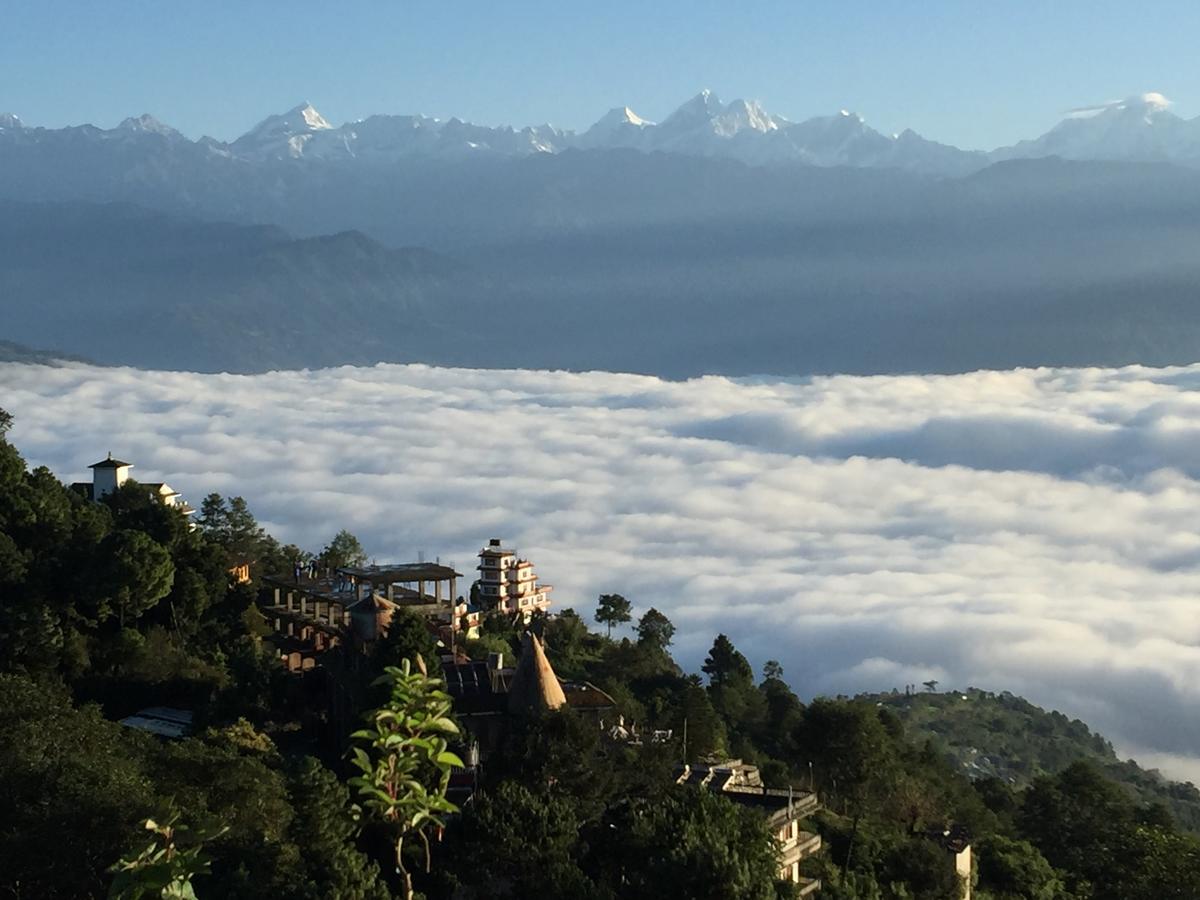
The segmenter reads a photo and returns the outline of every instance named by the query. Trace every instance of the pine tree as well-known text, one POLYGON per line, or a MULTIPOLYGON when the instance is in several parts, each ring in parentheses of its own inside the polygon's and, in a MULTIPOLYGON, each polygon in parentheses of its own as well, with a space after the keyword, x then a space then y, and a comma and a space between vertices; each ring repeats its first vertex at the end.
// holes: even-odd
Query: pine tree
POLYGON ((637 630, 639 643, 648 646, 664 650, 670 645, 676 628, 665 615, 652 607, 640 618, 637 630))
POLYGON ((719 633, 702 667, 702 671, 709 676, 710 683, 715 686, 752 682, 753 670, 748 661, 734 646, 726 635, 719 633))
POLYGON ((196 521, 198 525, 209 539, 226 548, 229 542, 229 517, 224 498, 218 493, 213 492, 207 495, 201 503, 199 514, 196 521))
POLYGON ((289 791, 296 814, 289 827, 289 840, 303 850, 302 856, 307 882, 295 884, 295 896, 308 900, 335 898, 350 900, 385 900, 389 895, 376 864, 357 848, 355 841, 358 828, 351 815, 349 791, 334 774, 312 757, 305 757, 290 779, 289 791))

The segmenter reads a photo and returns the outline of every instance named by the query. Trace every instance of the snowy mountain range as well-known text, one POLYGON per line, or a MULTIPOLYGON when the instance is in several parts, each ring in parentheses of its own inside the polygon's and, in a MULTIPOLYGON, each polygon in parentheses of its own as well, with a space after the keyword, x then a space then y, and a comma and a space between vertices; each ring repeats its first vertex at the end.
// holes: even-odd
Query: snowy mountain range
POLYGON ((251 163, 305 161, 338 164, 383 164, 412 159, 516 158, 571 150, 632 150, 735 160, 752 166, 793 163, 824 167, 889 168, 940 176, 963 176, 999 161, 1057 156, 1075 160, 1166 161, 1188 164, 1200 163, 1200 119, 1186 120, 1172 113, 1162 94, 1149 93, 1072 112, 1045 135, 989 152, 967 151, 925 139, 909 129, 897 135, 885 135, 848 110, 795 123, 765 110, 757 102, 739 99, 726 103, 705 89, 657 124, 624 107, 616 107, 580 134, 546 125, 519 128, 479 126, 454 118, 446 120, 417 115, 377 115, 335 127, 309 103, 268 118, 229 144, 206 137, 193 141, 149 115, 128 119, 108 131, 88 125, 52 130, 25 126, 15 115, 0 115, 0 146, 99 142, 134 145, 165 142, 180 153, 194 152, 251 163))

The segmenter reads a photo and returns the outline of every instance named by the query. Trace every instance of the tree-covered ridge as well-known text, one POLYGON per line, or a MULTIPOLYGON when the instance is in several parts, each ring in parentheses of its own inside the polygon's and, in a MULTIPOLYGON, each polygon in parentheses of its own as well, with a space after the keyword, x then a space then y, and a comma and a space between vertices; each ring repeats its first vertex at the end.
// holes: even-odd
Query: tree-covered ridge
POLYGON ((1141 804, 1165 803, 1179 822, 1190 831, 1200 833, 1200 791, 1192 784, 1171 781, 1156 771, 1144 769, 1132 760, 1120 760, 1111 743, 1078 719, 1072 719, 1057 711, 1048 711, 1008 692, 995 693, 969 688, 964 692, 865 695, 864 700, 880 703, 898 716, 914 739, 932 739, 936 747, 949 755, 971 779, 997 778, 1017 788, 1025 788, 1038 776, 1057 774, 1078 760, 1088 760, 1113 781, 1123 784, 1141 804))
MULTIPOLYGON (((717 635, 699 673, 685 672, 670 654, 674 625, 655 608, 634 618, 635 600, 609 593, 602 622, 614 635, 594 632, 570 609, 532 622, 559 677, 590 682, 611 696, 640 741, 570 709, 503 719, 498 746, 472 775, 474 792, 456 815, 441 799, 464 749, 450 744, 463 730, 447 711, 439 668, 417 676, 413 661, 436 659, 440 649, 423 621, 401 610, 374 645, 331 653, 321 671, 287 674, 259 608, 256 585, 230 576, 233 564, 287 574, 311 555, 266 535, 242 500, 209 496, 196 527, 133 481, 96 504, 69 490, 45 469, 30 470, 3 434, 10 421, 0 410, 0 806, 0 897, 89 898, 127 890, 139 877, 189 880, 200 898, 370 898, 405 895, 409 883, 428 900, 537 896, 575 900, 694 898, 765 900, 794 896, 795 885, 779 880, 778 844, 757 811, 675 780, 681 763, 736 757, 758 766, 769 785, 818 793, 824 808, 803 826, 819 834, 827 850, 801 865, 833 900, 953 900, 962 889, 941 836, 949 825, 964 827, 973 845, 976 900, 1196 900, 1200 883, 1200 843, 1165 805, 1131 793, 1090 761, 1068 760, 1054 772, 1046 750, 1011 747, 1043 768, 1022 785, 991 777, 972 779, 885 698, 800 700, 775 660, 758 673, 727 635, 717 635), (153 704, 193 710, 193 735, 168 742, 118 723, 119 718, 153 704), (158 870, 161 850, 176 840, 179 870, 158 870)), ((517 654, 522 635, 513 620, 493 614, 465 652, 517 654)), ((362 549, 343 531, 321 552, 326 561, 351 559, 362 549)))

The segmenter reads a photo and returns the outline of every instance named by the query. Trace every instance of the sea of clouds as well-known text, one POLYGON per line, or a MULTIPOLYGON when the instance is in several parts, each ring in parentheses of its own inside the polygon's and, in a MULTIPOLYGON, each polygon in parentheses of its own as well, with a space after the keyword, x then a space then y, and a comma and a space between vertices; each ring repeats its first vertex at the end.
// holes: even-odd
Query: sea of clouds
POLYGON ((640 613, 655 605, 677 624, 676 652, 686 666, 697 670, 716 632, 726 632, 756 665, 775 657, 801 696, 890 689, 935 678, 945 687, 1008 690, 1083 719, 1145 763, 1200 781, 1200 368, 1046 369, 960 375, 737 380, 710 376, 681 383, 625 374, 471 370, 392 365, 242 376, 0 364, 0 405, 16 416, 11 438, 32 464, 46 464, 64 481, 89 479, 88 465, 109 453, 136 463, 135 478, 167 481, 196 504, 208 492, 244 495, 273 534, 316 551, 344 526, 381 562, 439 558, 471 574, 479 547, 494 536, 532 557, 559 604, 590 613, 600 592, 622 592, 640 613))

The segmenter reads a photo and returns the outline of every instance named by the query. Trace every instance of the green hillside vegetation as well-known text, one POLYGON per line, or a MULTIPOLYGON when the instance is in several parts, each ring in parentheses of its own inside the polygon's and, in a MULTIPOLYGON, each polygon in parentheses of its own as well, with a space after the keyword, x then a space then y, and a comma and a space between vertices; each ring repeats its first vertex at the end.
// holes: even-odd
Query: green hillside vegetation
MULTIPOLYGON (((560 677, 586 679, 612 695, 623 715, 643 731, 671 729, 671 739, 636 744, 605 738, 593 719, 568 711, 510 720, 498 750, 485 760, 474 799, 453 815, 441 800, 458 726, 444 715, 437 665, 419 678, 405 661, 435 660, 433 640, 421 621, 400 613, 369 653, 329 659, 350 694, 347 727, 310 690, 312 678, 285 672, 258 607, 256 584, 234 584, 226 567, 248 559, 256 572, 287 572, 305 554, 266 535, 241 498, 206 497, 197 529, 132 481, 97 504, 69 490, 44 468, 29 470, 5 434, 9 418, 0 411, 0 847, 0 896, 43 900, 175 896, 210 898, 380 898, 406 895, 407 876, 425 900, 539 896, 545 900, 773 900, 795 896, 794 885, 778 881, 777 846, 757 813, 714 793, 674 783, 673 771, 684 760, 739 757, 759 767, 768 785, 817 790, 824 806, 805 827, 820 834, 826 850, 801 864, 831 900, 954 900, 961 889, 949 855, 927 833, 959 824, 972 835, 976 900, 1195 900, 1200 882, 1200 844, 1162 802, 1147 802, 1107 776, 1105 765, 1012 743, 1004 751, 1032 761, 1027 782, 969 778, 920 728, 883 701, 819 698, 803 704, 773 661, 759 675, 726 635, 717 635, 699 673, 685 672, 669 653, 675 628, 666 616, 609 593, 601 604, 602 634, 569 609, 533 622, 560 677), (165 741, 119 724, 120 718, 147 706, 183 706, 196 714, 192 736, 165 741)), ((522 638, 513 622, 491 616, 470 654, 516 653, 522 638)), ((353 550, 352 535, 340 534, 326 551, 353 550)))
POLYGON ((914 739, 930 739, 973 779, 995 778, 1021 790, 1040 776, 1057 774, 1078 760, 1088 760, 1110 779, 1126 787, 1137 801, 1146 804, 1161 803, 1167 805, 1178 822, 1189 830, 1200 833, 1200 791, 1194 785, 1170 781, 1155 770, 1145 770, 1132 760, 1121 760, 1108 740, 1093 731, 1083 722, 1056 711, 1048 711, 1007 692, 995 693, 969 688, 963 692, 864 695, 863 700, 881 704, 896 714, 914 739))

